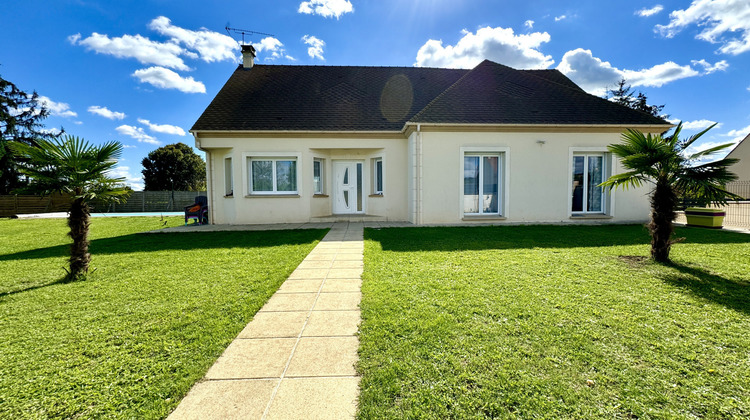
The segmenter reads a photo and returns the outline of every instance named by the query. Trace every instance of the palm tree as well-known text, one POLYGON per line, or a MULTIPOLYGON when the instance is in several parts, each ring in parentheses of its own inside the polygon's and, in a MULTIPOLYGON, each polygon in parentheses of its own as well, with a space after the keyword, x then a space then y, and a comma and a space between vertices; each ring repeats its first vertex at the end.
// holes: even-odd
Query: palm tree
POLYGON ((68 219, 69 235, 73 241, 70 251, 70 266, 69 279, 74 280, 83 279, 88 271, 90 260, 88 234, 90 222, 90 201, 97 199, 107 202, 121 201, 131 193, 123 184, 124 178, 109 178, 109 172, 116 164, 122 152, 122 144, 114 141, 95 146, 78 137, 66 136, 61 138, 50 140, 40 139, 35 146, 18 142, 12 144, 12 150, 28 162, 20 171, 30 178, 31 182, 25 190, 44 195, 59 193, 69 196, 71 201, 68 219))
POLYGON ((670 261, 669 256, 671 245, 675 242, 672 238, 674 230, 673 226, 679 197, 690 197, 706 203, 725 203, 727 198, 736 198, 737 196, 725 190, 723 185, 738 178, 727 169, 738 160, 734 159, 723 159, 709 163, 697 164, 700 159, 731 146, 731 143, 720 145, 692 154, 686 154, 686 149, 716 124, 685 140, 678 139, 683 123, 679 123, 673 134, 668 136, 645 134, 639 131, 630 129, 622 135, 623 143, 608 146, 609 151, 620 158, 627 171, 613 176, 601 184, 612 189, 634 187, 640 187, 646 181, 655 185, 650 197, 651 209, 651 219, 648 227, 652 238, 651 245, 651 256, 656 262, 666 263, 670 261))

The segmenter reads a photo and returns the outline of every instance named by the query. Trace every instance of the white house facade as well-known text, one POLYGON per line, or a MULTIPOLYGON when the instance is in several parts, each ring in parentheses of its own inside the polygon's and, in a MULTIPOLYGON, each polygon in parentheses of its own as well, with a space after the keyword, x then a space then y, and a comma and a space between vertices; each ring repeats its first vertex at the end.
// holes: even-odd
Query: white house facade
POLYGON ((646 189, 607 191, 597 185, 622 169, 606 146, 620 141, 620 134, 629 127, 658 134, 670 126, 665 121, 587 94, 556 70, 534 71, 517 70, 487 61, 471 70, 374 67, 294 66, 253 65, 251 48, 244 48, 246 58, 191 130, 198 148, 206 152, 210 221, 217 224, 290 223, 347 219, 406 221, 419 225, 494 223, 564 223, 641 222, 648 219, 649 207, 646 189))

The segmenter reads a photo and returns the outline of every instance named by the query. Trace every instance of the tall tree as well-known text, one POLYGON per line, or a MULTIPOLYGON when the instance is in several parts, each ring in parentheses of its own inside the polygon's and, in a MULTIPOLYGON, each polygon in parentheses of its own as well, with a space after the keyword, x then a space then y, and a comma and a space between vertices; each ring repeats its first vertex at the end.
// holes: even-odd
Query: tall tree
POLYGON ((20 89, 13 83, 4 79, 0 75, 0 195, 8 194, 25 184, 20 176, 19 167, 23 164, 9 149, 10 142, 18 142, 34 146, 36 139, 50 139, 57 136, 43 131, 41 122, 49 115, 49 111, 39 102, 37 93, 28 94, 20 89))
POLYGON ((685 154, 688 148, 714 125, 685 140, 678 139, 683 125, 681 122, 670 136, 646 134, 636 130, 629 130, 622 135, 622 143, 608 146, 609 151, 620 158, 627 171, 610 177, 601 185, 614 189, 619 188, 638 187, 647 182, 654 184, 650 199, 651 207, 651 219, 648 227, 652 238, 651 245, 651 256, 655 261, 664 263, 669 261, 671 246, 674 242, 672 238, 679 196, 690 196, 707 203, 725 203, 728 198, 739 198, 723 188, 725 184, 738 178, 727 169, 738 160, 725 158, 717 161, 694 165, 702 158, 732 146, 732 143, 720 145, 692 154, 685 154))
MULTIPOLYGON (((606 98, 611 100, 616 103, 659 117, 665 105, 649 105, 647 97, 643 92, 638 91, 637 95, 630 85, 628 85, 625 79, 621 79, 615 87, 606 91, 606 98)), ((665 115, 664 118, 669 117, 665 115)))
POLYGON ((32 180, 26 189, 43 195, 61 193, 70 197, 71 205, 68 218, 69 234, 73 242, 70 251, 70 279, 74 280, 83 279, 88 271, 90 260, 88 234, 90 223, 90 202, 95 199, 107 202, 120 202, 130 194, 130 190, 123 185, 124 178, 112 178, 107 174, 113 169, 122 153, 122 144, 114 141, 95 146, 77 137, 67 136, 51 140, 39 139, 35 146, 19 142, 12 142, 11 148, 15 154, 25 159, 29 163, 20 170, 32 180))
POLYGON ((181 143, 176 143, 159 148, 149 153, 142 161, 143 168, 142 173, 144 178, 146 191, 203 191, 206 187, 206 165, 202 158, 193 151, 188 145, 181 143))

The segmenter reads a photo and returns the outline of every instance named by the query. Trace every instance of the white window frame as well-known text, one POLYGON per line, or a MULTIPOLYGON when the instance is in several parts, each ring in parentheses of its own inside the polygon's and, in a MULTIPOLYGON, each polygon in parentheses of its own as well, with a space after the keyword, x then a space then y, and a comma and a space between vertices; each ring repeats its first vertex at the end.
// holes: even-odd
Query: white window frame
POLYGON ((243 152, 243 162, 242 160, 244 177, 244 191, 246 191, 248 196, 263 196, 286 195, 291 195, 298 196, 301 188, 300 179, 300 174, 303 169, 301 163, 301 153, 275 152, 243 152), (292 160, 296 162, 296 181, 297 191, 276 191, 276 183, 275 162, 273 166, 273 181, 274 191, 260 191, 256 192, 252 190, 252 167, 251 160, 261 160, 284 161, 292 160))
POLYGON ((312 176, 313 186, 312 185, 314 195, 325 195, 325 179, 326 181, 325 172, 325 159, 323 158, 313 157, 313 172, 312 176), (315 166, 316 162, 320 167, 320 189, 316 191, 315 184, 315 166))
POLYGON ((587 202, 588 184, 586 179, 588 175, 586 170, 587 166, 588 156, 602 156, 603 170, 603 181, 605 181, 613 174, 614 162, 614 156, 610 153, 606 147, 571 147, 569 150, 567 180, 567 210, 570 217, 601 216, 614 216, 614 194, 611 194, 607 188, 602 189, 602 211, 588 211, 584 208, 587 202), (584 163, 583 200, 584 210, 580 211, 572 211, 573 199, 573 181, 574 159, 577 156, 586 156, 584 163))
POLYGON ((372 159, 372 195, 384 195, 385 184, 385 180, 384 161, 383 157, 377 157, 372 159), (378 172, 378 163, 380 163, 380 167, 381 187, 380 189, 377 188, 378 172))
POLYGON ((233 173, 233 159, 231 155, 226 155, 223 160, 224 164, 224 177, 225 197, 233 197, 234 188, 233 173))
POLYGON ((464 147, 460 147, 459 164, 459 218, 486 217, 500 218, 504 219, 508 217, 509 212, 510 178, 510 148, 495 146, 491 147, 483 146, 468 146, 464 147), (498 197, 501 201, 498 206, 498 213, 464 213, 464 158, 467 156, 498 156, 498 173, 499 177, 498 184, 498 197))

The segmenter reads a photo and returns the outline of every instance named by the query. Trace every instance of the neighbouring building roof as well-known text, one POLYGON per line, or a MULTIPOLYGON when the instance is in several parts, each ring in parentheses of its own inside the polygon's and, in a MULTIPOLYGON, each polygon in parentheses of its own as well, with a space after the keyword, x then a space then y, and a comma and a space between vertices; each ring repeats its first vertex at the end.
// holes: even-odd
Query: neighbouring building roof
POLYGON ((586 93, 558 70, 518 70, 486 60, 472 70, 405 67, 255 65, 251 68, 238 67, 191 129, 199 131, 401 131, 407 122, 428 123, 485 124, 545 124, 668 125, 666 121, 586 93))

